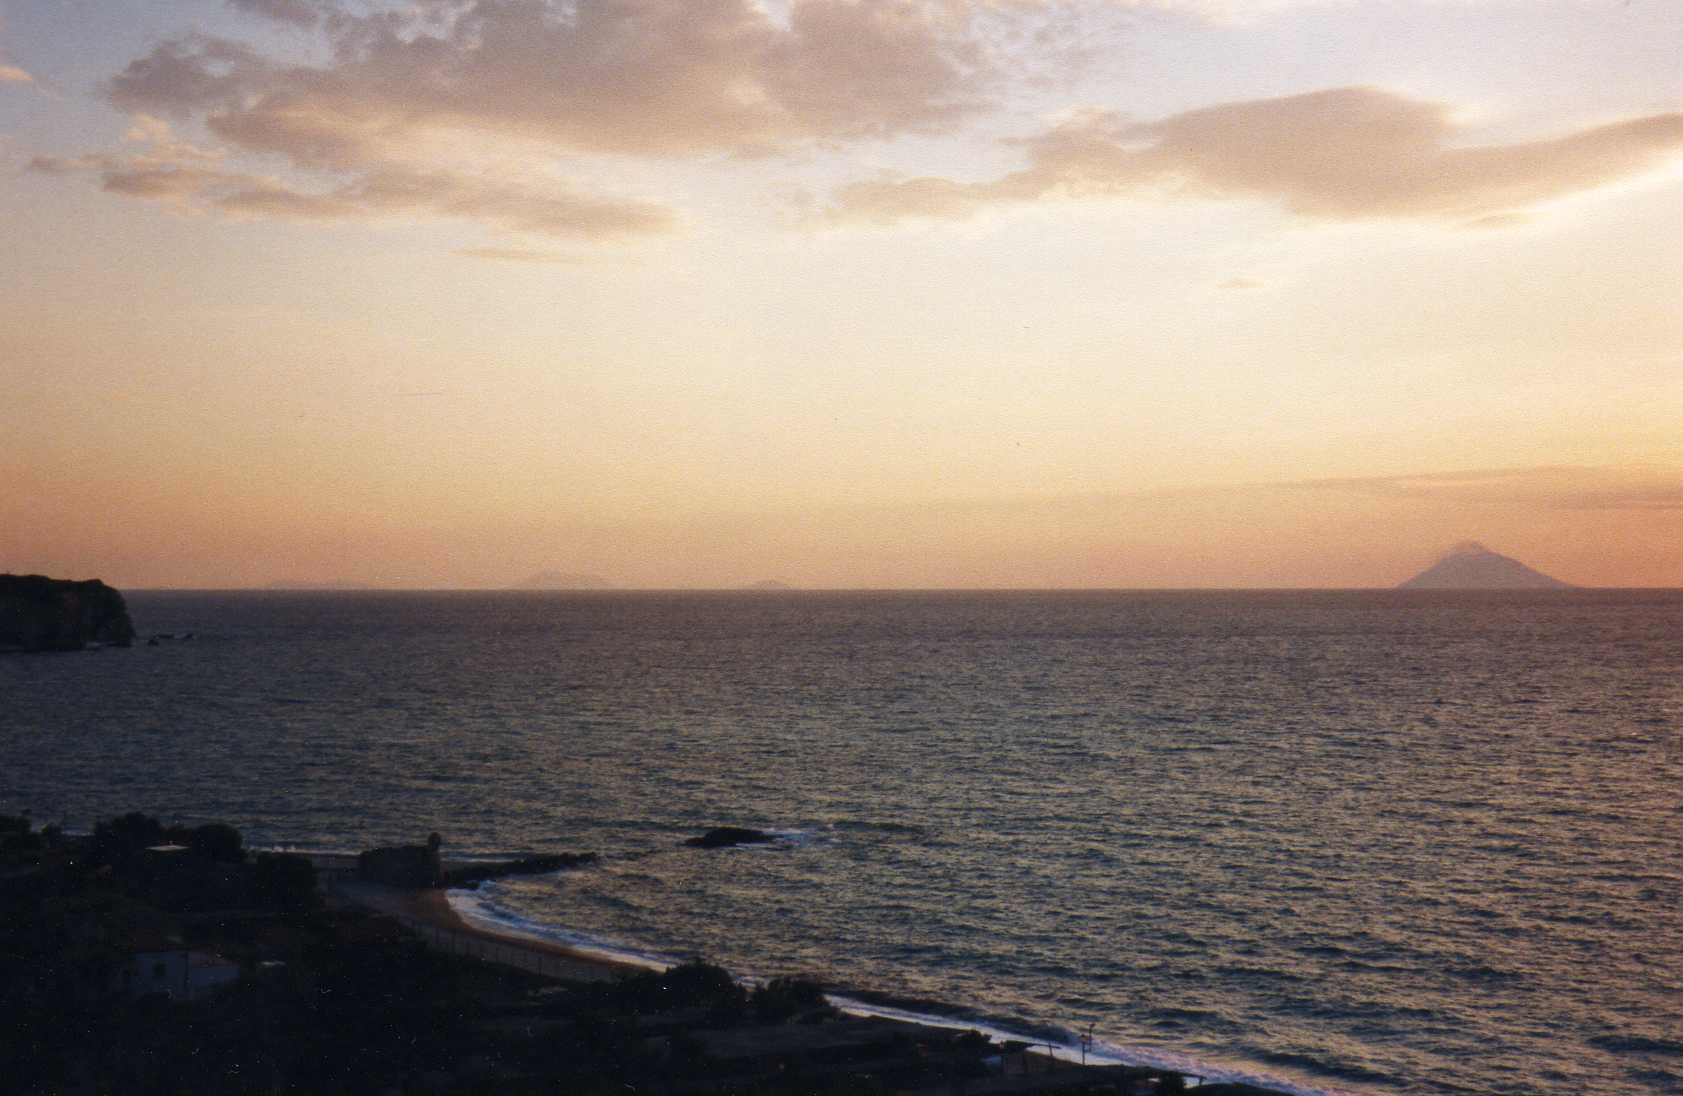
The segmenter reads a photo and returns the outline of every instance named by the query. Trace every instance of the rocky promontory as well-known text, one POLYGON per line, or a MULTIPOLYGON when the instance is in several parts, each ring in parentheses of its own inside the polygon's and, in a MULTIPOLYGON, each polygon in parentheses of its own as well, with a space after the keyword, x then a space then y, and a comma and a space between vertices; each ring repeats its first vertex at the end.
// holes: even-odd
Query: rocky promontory
POLYGON ((131 646, 136 634, 121 593, 99 580, 76 581, 52 579, 44 576, 0 574, 0 651, 77 651, 92 645, 131 646))

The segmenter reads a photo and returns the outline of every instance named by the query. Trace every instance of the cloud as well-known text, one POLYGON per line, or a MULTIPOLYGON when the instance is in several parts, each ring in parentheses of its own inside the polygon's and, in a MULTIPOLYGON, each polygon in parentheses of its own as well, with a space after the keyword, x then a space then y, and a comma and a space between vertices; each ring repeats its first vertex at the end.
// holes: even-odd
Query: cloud
POLYGON ((313 27, 322 19, 322 10, 310 0, 226 0, 227 6, 233 9, 301 27, 313 27))
POLYGON ((47 156, 35 156, 27 166, 28 170, 39 173, 51 175, 66 175, 78 172, 95 170, 112 161, 109 157, 96 154, 70 158, 47 156))
POLYGON ((1517 468, 1487 469, 1390 476, 1328 478, 1272 484, 1288 490, 1335 491, 1394 498, 1443 499, 1567 510, 1683 510, 1683 472, 1661 468, 1543 466, 1517 468))
MULTIPOLYGON (((424 149, 413 155, 385 155, 378 142, 315 114, 303 103, 243 113, 232 106, 247 102, 282 69, 246 46, 217 39, 193 37, 164 44, 126 69, 110 86, 112 100, 132 113, 125 141, 145 147, 136 153, 37 158, 30 166, 38 172, 95 175, 106 192, 165 203, 183 212, 209 212, 233 218, 331 222, 461 220, 509 233, 576 241, 603 241, 671 232, 680 220, 671 207, 645 199, 597 195, 545 168, 458 156, 439 157, 424 149), (241 152, 283 142, 295 139, 290 156, 294 170, 289 179, 234 163, 241 152), (249 138, 207 148, 181 139, 163 114, 207 124, 213 136, 249 138)), ((326 22, 349 18, 328 12, 326 22)))
POLYGON ((106 191, 135 197, 174 202, 185 202, 210 188, 220 185, 238 177, 177 165, 140 165, 124 168, 114 168, 105 172, 102 186, 106 191))
POLYGON ((497 261, 535 263, 556 263, 569 261, 567 256, 555 252, 524 248, 492 247, 458 249, 455 253, 459 256, 497 261))
POLYGON ((0 63, 0 83, 32 83, 34 78, 30 73, 15 65, 0 63))
POLYGON ((1113 111, 1089 111, 1038 135, 1012 142, 1025 150, 1028 167, 987 182, 961 182, 935 177, 860 181, 837 190, 827 221, 892 223, 911 217, 959 219, 989 207, 1064 197, 1161 197, 1271 200, 1302 216, 1338 220, 1394 218, 1494 224, 1542 203, 1591 189, 1659 167, 1683 152, 1683 113, 1668 113, 1587 129, 1551 140, 1509 145, 1468 146, 1446 107, 1371 88, 1339 88, 1288 97, 1221 104, 1141 124, 1113 111))
POLYGON ((1683 479, 1669 483, 1645 487, 1605 488, 1563 494, 1556 499, 1556 508, 1582 510, 1683 510, 1683 479))
MULTIPOLYGON (((1227 25, 1248 25, 1279 15, 1309 8, 1353 8, 1362 0, 1107 0, 1112 6, 1130 10, 1156 12, 1188 17, 1204 22, 1227 25)), ((1413 6, 1429 8, 1454 3, 1469 7, 1478 4, 1495 7, 1523 4, 1529 0, 1412 0, 1413 6)), ((1043 3, 1047 0, 998 0, 998 2, 1043 3)), ((1400 4, 1407 5, 1411 0, 1400 0, 1400 4)))
POLYGON ((274 177, 214 169, 151 155, 121 157, 37 158, 30 167, 49 174, 97 173, 106 192, 168 203, 185 212, 213 212, 240 219, 264 218, 323 222, 371 222, 391 219, 416 220, 458 219, 509 231, 558 239, 594 241, 667 232, 676 227, 676 216, 666 207, 651 203, 600 198, 574 192, 563 183, 435 171, 375 170, 325 190, 306 190, 274 177))
POLYGON ((1263 288, 1267 284, 1256 278, 1245 276, 1240 276, 1227 279, 1219 284, 1217 288, 1225 290, 1251 290, 1263 288))
POLYGON ((949 133, 990 107, 1005 70, 999 26, 1034 21, 1045 4, 954 0, 575 0, 410 0, 341 6, 329 0, 225 0, 235 10, 300 27, 312 43, 306 62, 225 38, 192 33, 161 42, 123 68, 105 85, 109 102, 139 119, 164 119, 211 138, 218 156, 267 161, 262 180, 246 186, 192 175, 185 155, 174 173, 154 166, 111 172, 106 189, 145 196, 160 192, 192 206, 245 215, 336 220, 367 216, 453 216, 524 234, 599 238, 667 230, 677 221, 671 212, 638 199, 587 197, 583 187, 550 180, 540 188, 507 182, 509 159, 574 174, 602 158, 656 159, 769 155, 903 135, 949 133), (278 182, 268 175, 277 160, 304 185, 278 182))
MULTIPOLYGON (((977 89, 993 69, 969 6, 948 0, 791 0, 781 21, 753 0, 618 0, 455 2, 421 0, 404 8, 377 8, 366 16, 334 13, 318 22, 334 59, 326 65, 286 65, 229 40, 192 35, 162 43, 111 79, 108 95, 122 109, 203 120, 212 132, 244 149, 283 154, 299 164, 340 165, 393 156, 439 132, 495 133, 537 139, 560 151, 664 157, 720 152, 761 153, 816 141, 854 141, 914 132, 944 132, 988 105, 977 89)), ((247 0, 238 6, 273 12, 311 7, 298 0, 247 0)))
POLYGON ((226 153, 221 149, 200 147, 180 139, 167 121, 143 114, 133 117, 123 137, 127 142, 151 146, 152 154, 158 158, 183 162, 212 163, 225 159, 226 153))
POLYGON ((193 35, 157 45, 150 54, 131 63, 109 83, 108 95, 118 107, 138 113, 187 115, 219 104, 239 102, 248 95, 273 67, 251 47, 223 39, 193 35))

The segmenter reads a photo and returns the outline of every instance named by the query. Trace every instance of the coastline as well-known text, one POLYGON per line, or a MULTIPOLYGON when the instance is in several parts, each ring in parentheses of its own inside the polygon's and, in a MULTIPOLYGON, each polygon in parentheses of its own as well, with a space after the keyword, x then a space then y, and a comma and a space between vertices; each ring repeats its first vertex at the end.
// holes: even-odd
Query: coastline
POLYGON ((451 907, 446 889, 405 890, 359 880, 346 880, 335 883, 330 893, 337 898, 389 916, 411 927, 495 946, 497 958, 508 964, 568 981, 599 982, 648 969, 638 965, 588 953, 556 943, 474 925, 462 917, 451 907))
POLYGON ((135 811, 68 838, 54 826, 35 834, 29 819, 0 816, 0 870, 0 911, 22 931, 0 974, 21 993, 20 1030, 37 1052, 23 1078, 31 1091, 157 1089, 261 1094, 281 1090, 410 1091, 438 1096, 484 1092, 643 1091, 688 1096, 750 1091, 776 1096, 865 1091, 904 1096, 1142 1096, 1196 1087, 1212 1096, 1275 1096, 1266 1089, 1159 1064, 1073 1063, 1043 1041, 864 1004, 865 1011, 847 1007, 810 978, 783 977, 752 983, 713 963, 613 957, 485 924, 473 904, 437 885, 437 842, 358 855, 359 868, 376 879, 350 878, 347 855, 247 852, 237 830, 219 823, 173 828, 135 811), (100 907, 98 917, 64 921, 65 901, 100 907), (82 1037, 91 1018, 103 1035, 91 1048, 82 1037), (431 871, 405 872, 407 858, 424 862, 431 852, 431 871))
MULTIPOLYGON (((665 963, 611 957, 520 932, 511 926, 487 927, 468 920, 451 905, 447 888, 405 890, 360 880, 336 881, 331 892, 336 898, 395 919, 447 951, 460 951, 463 941, 476 942, 487 950, 479 951, 469 944, 467 954, 564 981, 601 983, 668 967, 665 963)), ((1053 1065, 1165 1069, 1183 1073, 1197 1092, 1254 1094, 1258 1096, 1338 1096, 1333 1090, 1278 1087, 1263 1079, 1219 1069, 1202 1072, 1198 1062, 1168 1060, 1179 1056, 1130 1053, 1122 1048, 1095 1046, 1084 1059, 1079 1047, 1030 1037, 982 1020, 943 1015, 862 993, 857 997, 841 989, 826 995, 838 1012, 855 1019, 888 1022, 947 1032, 975 1031, 1001 1042, 1014 1041, 1026 1045, 1026 1056, 1053 1065)))

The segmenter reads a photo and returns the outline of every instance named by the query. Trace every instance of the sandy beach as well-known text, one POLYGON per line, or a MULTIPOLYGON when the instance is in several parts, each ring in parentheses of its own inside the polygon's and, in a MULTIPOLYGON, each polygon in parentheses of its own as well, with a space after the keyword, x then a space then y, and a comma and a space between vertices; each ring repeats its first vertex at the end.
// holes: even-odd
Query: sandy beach
MULTIPOLYGON (((403 889, 361 880, 345 880, 334 883, 330 894, 340 900, 395 919, 441 951, 469 955, 564 981, 599 982, 648 971, 649 967, 582 952, 559 944, 475 926, 459 915, 449 904, 447 888, 403 889)), ((1048 1074, 1060 1066, 1067 1071, 1072 1063, 1045 1044, 1018 1049, 1011 1058, 1017 1076, 995 1078, 1002 1091, 1033 1090, 1050 1080, 1048 1074)), ((885 1029, 938 1033, 945 1039, 956 1031, 968 1030, 971 1025, 930 1022, 868 1007, 842 1010, 844 1022, 865 1024, 857 1030, 873 1038, 885 1029)), ((755 1029, 744 1044, 737 1035, 714 1036, 741 1051, 744 1046, 765 1054, 777 1040, 762 1029, 755 1029)), ((833 1037, 834 1029, 803 1027, 790 1032, 798 1045, 833 1037)))
POLYGON ((418 931, 431 942, 447 950, 465 951, 478 954, 483 958, 565 980, 578 981, 602 981, 646 969, 635 964, 616 961, 554 943, 482 928, 466 921, 450 906, 445 889, 406 890, 359 880, 346 880, 335 883, 331 894, 340 899, 392 917, 418 931))

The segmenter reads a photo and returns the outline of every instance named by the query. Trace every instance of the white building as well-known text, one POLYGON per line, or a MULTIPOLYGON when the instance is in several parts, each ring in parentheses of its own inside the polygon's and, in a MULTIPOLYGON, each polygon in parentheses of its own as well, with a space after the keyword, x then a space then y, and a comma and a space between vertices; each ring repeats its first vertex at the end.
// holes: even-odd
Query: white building
POLYGON ((238 980, 240 971, 238 965, 212 952, 178 947, 164 950, 136 950, 120 975, 123 987, 132 998, 161 993, 176 1001, 189 1001, 201 999, 238 980))

